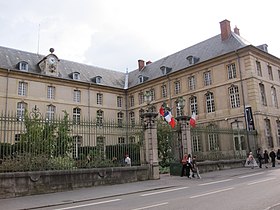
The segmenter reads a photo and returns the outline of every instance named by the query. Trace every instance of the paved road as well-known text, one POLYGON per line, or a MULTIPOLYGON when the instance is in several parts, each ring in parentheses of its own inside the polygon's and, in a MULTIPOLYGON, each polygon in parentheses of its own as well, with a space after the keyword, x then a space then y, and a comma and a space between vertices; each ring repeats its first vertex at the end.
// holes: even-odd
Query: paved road
MULTIPOLYGON (((85 188, 71 191, 56 193, 22 197, 9 199, 0 199, 0 209, 10 210, 29 209, 64 209, 72 209, 68 206, 77 206, 86 207, 86 205, 95 205, 106 203, 112 203, 120 201, 122 196, 132 196, 139 193, 143 197, 150 195, 154 195, 159 192, 168 192, 184 190, 188 188, 192 188, 192 192, 202 197, 204 197, 202 193, 194 190, 196 190, 195 186, 205 186, 205 190, 208 186, 212 185, 208 183, 216 183, 230 181, 234 179, 238 180, 239 177, 243 177, 249 180, 250 175, 258 175, 263 177, 266 173, 278 172, 280 175, 280 166, 276 168, 264 169, 254 168, 256 169, 244 168, 233 169, 211 172, 202 174, 202 179, 189 179, 185 177, 180 177, 165 175, 161 175, 160 180, 153 180, 110 186, 101 186, 89 188, 85 188)), ((158 208, 159 209, 168 209, 167 205, 167 202, 160 202, 158 208)), ((278 209, 277 205, 277 201, 273 202, 276 206, 270 209, 278 209)), ((226 191, 232 189, 232 187, 224 188, 222 189, 226 191)), ((189 195, 190 198, 196 198, 196 195, 189 195)), ((92 206, 88 206, 88 209, 97 209, 92 206)), ((207 208, 207 201, 203 208, 198 208, 200 209, 207 208)), ((150 206, 150 208, 156 209, 158 206, 150 206)), ((183 207, 177 208, 180 209, 184 209, 183 207)), ((263 192, 261 188, 259 192, 263 192)), ((279 195, 279 203, 280 201, 280 193, 279 195)), ((234 195, 234 197, 238 197, 238 195, 234 195)), ((222 200, 216 202, 224 202, 222 200)), ((219 192, 223 194, 223 191, 219 192)), ((266 206, 272 206, 271 204, 266 206)), ((114 208, 114 204, 112 204, 114 208)))

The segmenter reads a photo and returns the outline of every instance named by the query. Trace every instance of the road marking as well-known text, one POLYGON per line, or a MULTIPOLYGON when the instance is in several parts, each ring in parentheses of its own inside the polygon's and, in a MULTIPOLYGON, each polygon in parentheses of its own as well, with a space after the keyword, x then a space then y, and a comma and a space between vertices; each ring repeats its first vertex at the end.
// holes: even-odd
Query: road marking
POLYGON ((219 183, 225 182, 233 180, 234 179, 225 179, 227 180, 223 180, 212 182, 201 184, 198 185, 200 186, 209 185, 219 183))
POLYGON ((258 172, 260 173, 256 173, 242 176, 238 177, 239 178, 245 178, 253 176, 258 175, 264 174, 264 172, 258 172))
POLYGON ((169 202, 164 202, 166 203, 162 203, 148 206, 134 209, 131 210, 139 210, 151 208, 160 206, 165 205, 169 204, 167 203, 169 202))
POLYGON ((270 206, 263 210, 273 210, 273 208, 278 207, 280 206, 280 203, 276 203, 278 204, 274 204, 273 206, 270 206))
POLYGON ((62 208, 56 209, 54 210, 63 210, 72 209, 79 208, 83 207, 96 205, 101 204, 113 202, 119 201, 122 199, 116 199, 112 200, 102 201, 100 202, 92 203, 81 205, 74 206, 62 208))
POLYGON ((268 178, 270 179, 265 179, 254 182, 249 183, 246 185, 251 185, 260 183, 273 180, 277 178, 268 178))
POLYGON ((191 198, 195 198, 209 195, 222 192, 234 189, 235 188, 225 188, 227 189, 223 189, 215 191, 214 191, 207 193, 193 196, 189 197, 191 198))
POLYGON ((162 191, 154 192, 140 195, 143 196, 147 196, 157 194, 169 192, 180 190, 185 189, 190 187, 183 187, 179 188, 171 189, 162 191))

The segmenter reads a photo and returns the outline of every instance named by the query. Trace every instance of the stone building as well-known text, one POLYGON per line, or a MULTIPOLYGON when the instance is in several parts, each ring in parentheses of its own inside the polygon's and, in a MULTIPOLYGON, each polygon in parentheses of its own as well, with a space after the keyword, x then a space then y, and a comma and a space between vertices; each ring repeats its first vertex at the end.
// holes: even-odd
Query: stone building
MULTIPOLYGON (((280 81, 280 59, 268 53, 267 45, 254 46, 241 37, 238 27, 231 30, 230 21, 226 20, 220 22, 220 33, 215 36, 180 51, 153 62, 149 61, 138 60, 138 68, 133 71, 124 73, 116 71, 60 59, 51 48, 48 56, 0 47, 0 103, 1 111, 5 114, 16 112, 18 118, 21 119, 25 109, 30 110, 36 106, 49 119, 65 110, 69 113, 72 119, 78 121, 82 119, 95 119, 101 121, 107 119, 123 120, 132 124, 139 122, 146 105, 143 98, 147 90, 152 94, 152 104, 157 112, 164 101, 167 103, 175 117, 180 113, 177 101, 179 97, 185 100, 184 114, 190 115, 194 112, 196 113, 198 126, 214 126, 218 128, 230 128, 257 132, 257 139, 253 140, 256 145, 263 148, 278 148, 280 143, 279 95, 280 81)), ((242 134, 234 140, 238 142, 236 149, 244 150, 246 146, 242 134)), ((209 143, 201 148, 206 151, 214 149, 216 139, 211 139, 209 143)))

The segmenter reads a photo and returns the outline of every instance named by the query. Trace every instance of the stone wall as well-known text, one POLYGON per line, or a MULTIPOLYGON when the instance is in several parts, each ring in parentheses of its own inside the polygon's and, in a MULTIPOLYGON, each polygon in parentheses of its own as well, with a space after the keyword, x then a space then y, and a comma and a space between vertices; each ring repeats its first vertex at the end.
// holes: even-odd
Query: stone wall
POLYGON ((92 187, 100 185, 109 185, 126 183, 147 180, 149 179, 149 175, 148 166, 135 166, 133 167, 121 167, 107 168, 85 169, 76 170, 68 171, 50 171, 32 172, 28 172, 6 173, 0 174, 0 199, 4 198, 8 198, 38 194, 49 193, 71 190, 79 188, 88 187, 92 187))

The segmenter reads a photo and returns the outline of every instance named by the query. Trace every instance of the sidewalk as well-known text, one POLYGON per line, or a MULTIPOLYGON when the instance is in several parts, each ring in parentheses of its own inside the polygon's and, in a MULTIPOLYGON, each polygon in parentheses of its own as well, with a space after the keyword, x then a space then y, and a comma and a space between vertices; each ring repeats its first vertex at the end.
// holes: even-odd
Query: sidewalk
POLYGON ((243 175, 251 173, 254 173, 270 169, 262 169, 258 168, 252 169, 243 167, 243 168, 229 169, 225 170, 210 172, 201 174, 202 179, 188 179, 187 177, 171 176, 169 174, 165 174, 161 175, 159 180, 152 180, 137 182, 122 184, 106 186, 97 186, 95 187, 78 189, 71 191, 37 195, 21 197, 6 199, 0 199, 1 209, 10 210, 29 209, 41 207, 49 207, 54 205, 72 203, 76 203, 82 201, 92 200, 120 195, 137 193, 138 192, 144 192, 159 189, 164 189, 174 187, 178 187, 188 185, 192 185, 203 182, 208 182, 212 180, 243 175))

